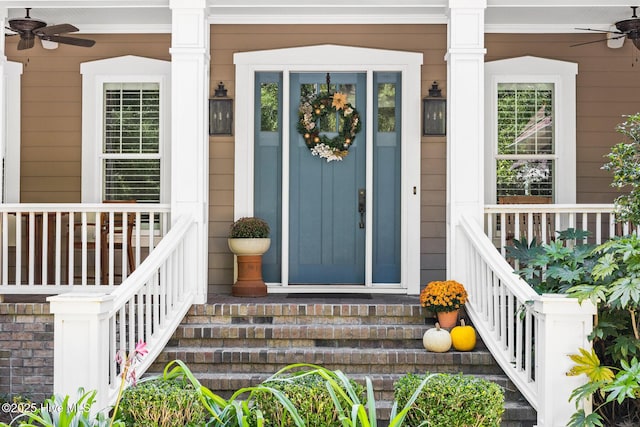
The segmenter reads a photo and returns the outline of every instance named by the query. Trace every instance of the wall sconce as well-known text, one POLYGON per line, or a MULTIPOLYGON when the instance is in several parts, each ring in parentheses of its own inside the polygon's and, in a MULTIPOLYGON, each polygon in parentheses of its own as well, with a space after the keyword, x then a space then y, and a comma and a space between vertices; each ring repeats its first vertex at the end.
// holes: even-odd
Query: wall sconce
POLYGON ((209 99, 209 135, 232 135, 233 117, 233 100, 227 97, 227 90, 222 82, 220 82, 214 94, 214 98, 209 99))
POLYGON ((429 91, 429 96, 423 99, 423 135, 446 135, 446 98, 441 97, 441 89, 438 88, 437 82, 434 82, 429 91))

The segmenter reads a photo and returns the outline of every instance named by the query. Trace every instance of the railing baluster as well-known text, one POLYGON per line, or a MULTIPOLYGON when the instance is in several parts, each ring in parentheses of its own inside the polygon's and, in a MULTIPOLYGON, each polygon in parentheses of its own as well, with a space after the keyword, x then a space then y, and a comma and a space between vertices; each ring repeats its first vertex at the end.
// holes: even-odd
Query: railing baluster
POLYGON ((61 249, 62 239, 62 212, 56 212, 55 217, 55 245, 54 249, 55 253, 54 265, 54 283, 58 288, 61 284, 61 277, 62 255, 61 249))
POLYGON ((9 274, 8 266, 9 266, 9 212, 3 212, 2 215, 2 286, 8 286, 9 280, 8 274, 9 274))

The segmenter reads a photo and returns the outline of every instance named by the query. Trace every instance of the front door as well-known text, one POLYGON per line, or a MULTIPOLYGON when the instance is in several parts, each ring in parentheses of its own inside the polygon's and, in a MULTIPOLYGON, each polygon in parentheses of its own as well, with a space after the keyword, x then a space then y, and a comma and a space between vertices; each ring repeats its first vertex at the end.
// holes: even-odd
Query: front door
MULTIPOLYGON (((366 74, 360 73, 296 73, 291 75, 290 83, 291 127, 290 131, 289 242, 289 284, 365 284, 365 230, 366 212, 362 212, 366 204, 365 172, 366 150, 365 122, 343 160, 329 162, 325 159, 312 155, 303 138, 297 131, 298 110, 302 100, 319 93, 339 92, 347 95, 347 101, 358 110, 363 121, 366 102, 366 74)), ((335 137, 343 124, 339 113, 328 116, 318 124, 322 133, 330 138, 335 137)))

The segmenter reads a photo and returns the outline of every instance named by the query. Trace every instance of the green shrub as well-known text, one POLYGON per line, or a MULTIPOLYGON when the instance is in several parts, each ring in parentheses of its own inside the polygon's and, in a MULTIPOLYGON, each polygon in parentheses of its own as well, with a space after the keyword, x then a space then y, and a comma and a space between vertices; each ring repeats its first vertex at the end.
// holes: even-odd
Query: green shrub
POLYGON ((181 381, 167 380, 160 378, 150 380, 138 383, 135 387, 130 387, 124 391, 120 404, 119 415, 127 426, 161 426, 165 427, 172 426, 204 426, 206 412, 201 402, 198 394, 192 385, 181 381))
MULTIPOLYGON (((431 377, 407 414, 405 425, 415 427, 426 425, 433 427, 478 427, 499 426, 504 409, 504 393, 501 387, 494 383, 471 376, 442 374, 436 374, 431 377)), ((404 406, 424 378, 424 375, 408 374, 399 379, 394 386, 395 398, 399 406, 404 406)))
MULTIPOLYGON (((303 374, 300 372, 267 380, 261 386, 268 387, 282 392, 292 403, 307 426, 339 427, 343 425, 339 417, 339 411, 336 407, 326 384, 326 379, 317 372, 311 371, 303 374)), ((295 426, 294 422, 289 413, 272 393, 265 391, 257 391, 253 396, 253 402, 256 408, 262 412, 266 425, 281 426, 295 426)), ((356 394, 362 398, 364 394, 364 387, 352 381, 351 385, 356 394)), ((347 406, 344 398, 340 400, 342 405, 347 406)), ((257 425, 252 421, 251 426, 257 425)))

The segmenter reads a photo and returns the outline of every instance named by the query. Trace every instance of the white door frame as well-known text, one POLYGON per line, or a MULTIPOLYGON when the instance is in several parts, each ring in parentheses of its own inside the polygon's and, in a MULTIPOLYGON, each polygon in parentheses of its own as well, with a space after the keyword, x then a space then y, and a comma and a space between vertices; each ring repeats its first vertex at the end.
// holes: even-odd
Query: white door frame
MULTIPOLYGON (((234 213, 235 218, 253 215, 254 143, 254 97, 255 73, 259 71, 283 72, 282 140, 289 141, 290 118, 289 91, 289 74, 296 72, 367 72, 367 93, 373 93, 373 72, 380 71, 400 72, 402 76, 401 171, 401 278, 399 284, 381 284, 372 282, 372 221, 367 221, 365 232, 365 285, 330 287, 313 285, 305 286, 295 285, 295 292, 367 292, 419 294, 420 285, 420 94, 422 53, 393 51, 332 45, 313 46, 238 53, 234 55, 236 74, 234 213)), ((288 283, 289 236, 288 229, 289 202, 288 197, 282 197, 282 266, 281 283, 269 283, 269 293, 291 292, 288 283)), ((373 188, 373 120, 368 119, 366 133, 367 158, 366 163, 366 188, 373 188)), ((283 142, 282 153, 283 158, 282 183, 283 195, 288 194, 289 182, 289 145, 283 142)), ((372 117, 374 100, 368 95, 365 112, 368 118, 372 117)), ((367 196, 367 211, 372 213, 373 199, 367 196)))

